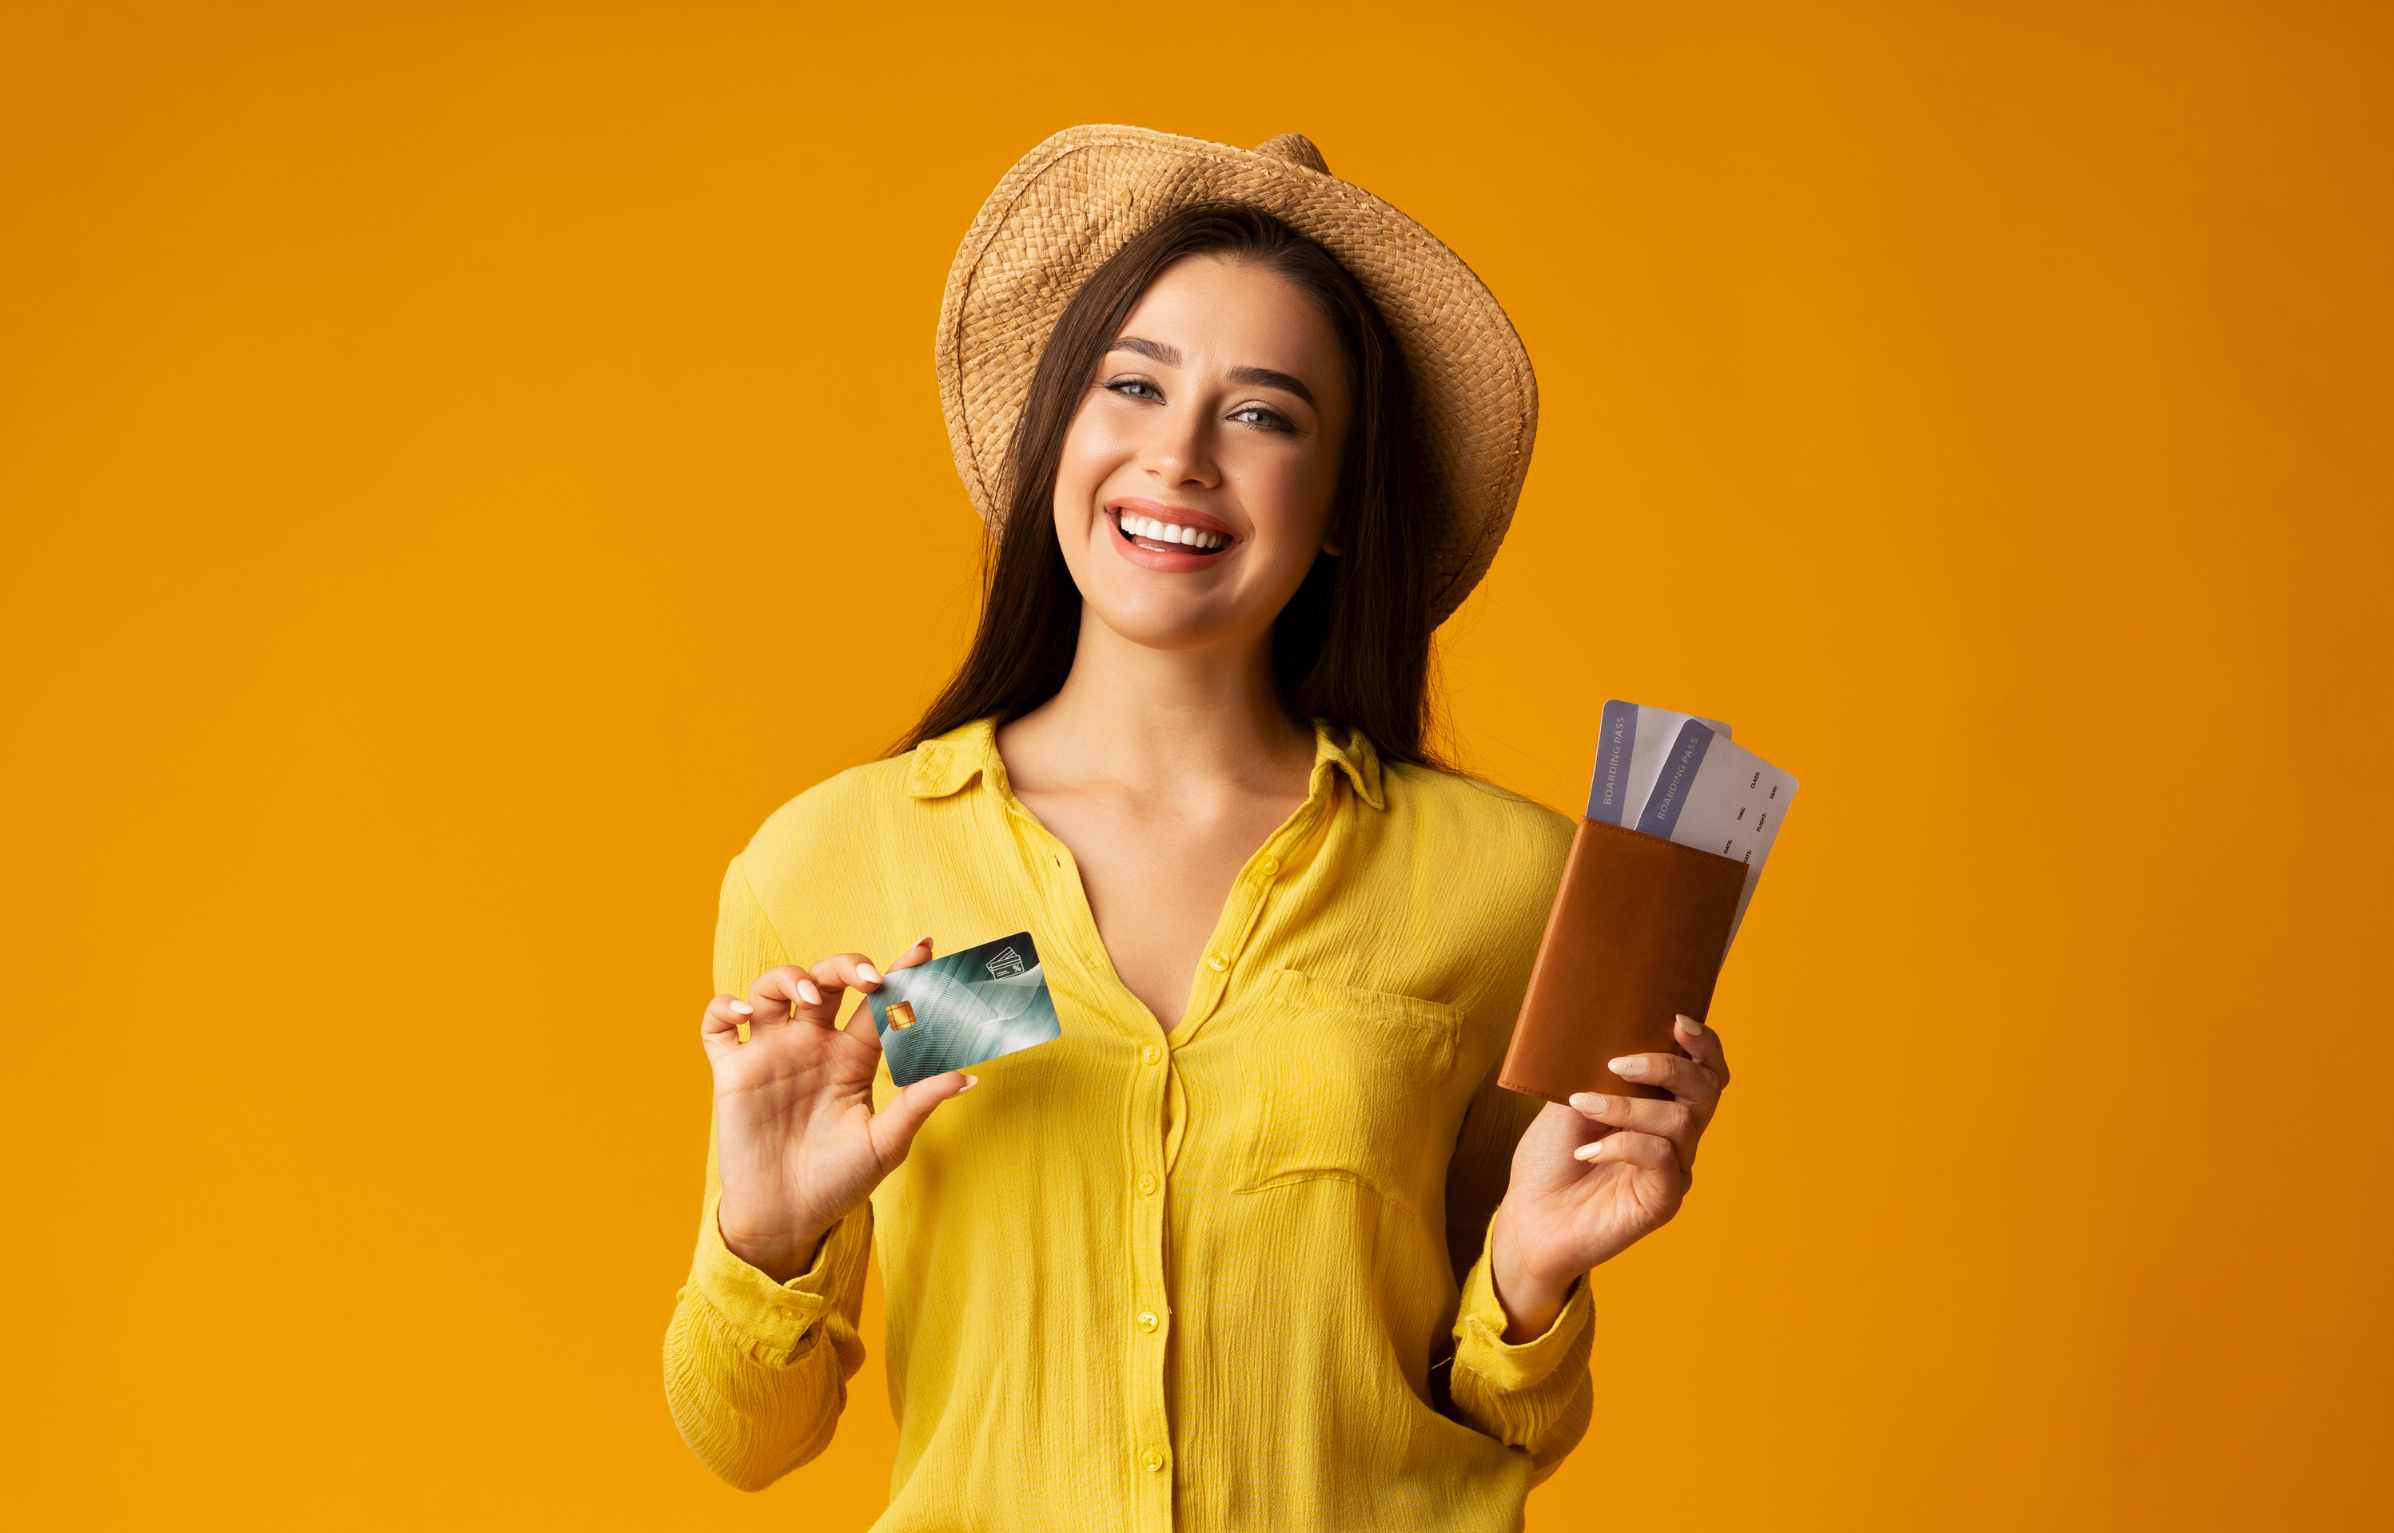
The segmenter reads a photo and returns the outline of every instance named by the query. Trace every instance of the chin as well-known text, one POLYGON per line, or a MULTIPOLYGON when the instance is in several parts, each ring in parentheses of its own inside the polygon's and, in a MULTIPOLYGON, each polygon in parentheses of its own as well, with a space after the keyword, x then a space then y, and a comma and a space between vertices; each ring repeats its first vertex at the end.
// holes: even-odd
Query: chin
POLYGON ((1157 592, 1144 592, 1128 595, 1118 590, 1100 592, 1093 600, 1084 588, 1083 599, 1086 610, 1104 624, 1109 631, 1130 642, 1155 650, 1178 651, 1217 645, 1234 639, 1240 628, 1209 603, 1157 592))

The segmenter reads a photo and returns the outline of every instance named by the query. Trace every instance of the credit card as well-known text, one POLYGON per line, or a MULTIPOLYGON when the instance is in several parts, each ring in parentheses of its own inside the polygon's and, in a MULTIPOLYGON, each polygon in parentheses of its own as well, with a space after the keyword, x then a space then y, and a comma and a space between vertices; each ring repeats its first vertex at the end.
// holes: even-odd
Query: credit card
POLYGON ((1024 930, 915 965, 883 971, 883 984, 865 994, 893 1081, 900 1086, 1059 1038, 1060 1025, 1031 934, 1024 930))

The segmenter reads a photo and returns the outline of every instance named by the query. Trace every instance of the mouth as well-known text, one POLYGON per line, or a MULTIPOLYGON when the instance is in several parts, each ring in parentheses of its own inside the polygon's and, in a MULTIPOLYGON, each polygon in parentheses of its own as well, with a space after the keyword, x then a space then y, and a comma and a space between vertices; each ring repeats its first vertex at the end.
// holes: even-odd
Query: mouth
POLYGON ((1186 558, 1201 563, 1217 559, 1242 541, 1234 535, 1170 523, 1110 505, 1101 512, 1114 527, 1117 543, 1149 553, 1186 558))

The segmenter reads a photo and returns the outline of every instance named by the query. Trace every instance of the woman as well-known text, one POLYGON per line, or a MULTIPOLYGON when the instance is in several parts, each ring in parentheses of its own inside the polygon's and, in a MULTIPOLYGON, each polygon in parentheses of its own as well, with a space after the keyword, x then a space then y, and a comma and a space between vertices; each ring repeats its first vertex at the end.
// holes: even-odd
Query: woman
POLYGON ((1248 151, 1130 128, 1062 132, 1010 170, 968 235, 943 305, 940 369, 958 466, 996 536, 979 630, 959 674, 897 748, 812 786, 774 812, 725 872, 704 1044, 716 1085, 699 1243, 665 1340, 668 1399, 685 1440, 726 1481, 759 1490, 824 1450, 864 1353, 856 1327, 869 1249, 880 1253, 899 1448, 878 1528, 1505 1529, 1590 1422, 1588 1271, 1673 1215, 1728 1071, 1715 1036, 1683 1024, 1684 1051, 1613 1062, 1669 1099, 1581 1094, 1570 1107, 1515 1096, 1494 1081, 1575 822, 1430 758, 1421 742, 1431 631, 1487 566, 1524 474, 1536 394, 1510 325, 1462 263, 1395 210, 1333 177, 1295 134, 1248 151), (1033 931, 1064 1029, 1051 1041, 895 1088, 867 1006, 841 1006, 893 969, 1021 929, 1033 931))

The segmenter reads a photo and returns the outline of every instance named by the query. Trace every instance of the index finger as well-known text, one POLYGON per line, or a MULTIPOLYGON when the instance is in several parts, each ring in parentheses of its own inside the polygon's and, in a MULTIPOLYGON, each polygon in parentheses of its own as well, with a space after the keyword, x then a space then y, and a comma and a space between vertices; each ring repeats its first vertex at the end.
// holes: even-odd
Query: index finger
POLYGON ((1723 1083, 1709 1068, 1683 1054, 1675 1052, 1645 1052, 1614 1057, 1606 1062, 1606 1067, 1625 1081, 1656 1088, 1708 1111, 1717 1099, 1723 1083))
MULTIPOLYGON (((835 1026, 843 999, 842 992, 851 989, 869 992, 879 987, 885 977, 862 952, 848 951, 827 956, 802 971, 818 994, 817 1000, 795 1009, 793 1021, 800 1017, 827 1027, 835 1026)), ((860 1035, 872 1033, 867 1008, 859 1007, 854 1021, 864 1024, 860 1035)))
MULTIPOLYGON (((796 1022, 809 1008, 819 1006, 823 998, 820 990, 805 968, 795 965, 780 965, 766 971, 751 985, 750 1002, 785 1008, 785 1020, 796 1022)), ((769 1016, 759 1020, 776 1020, 769 1016)))
POLYGON ((1730 1079, 1723 1046, 1715 1029, 1683 1013, 1675 1016, 1678 1035, 1689 1054, 1718 1077, 1724 1087, 1730 1079))

